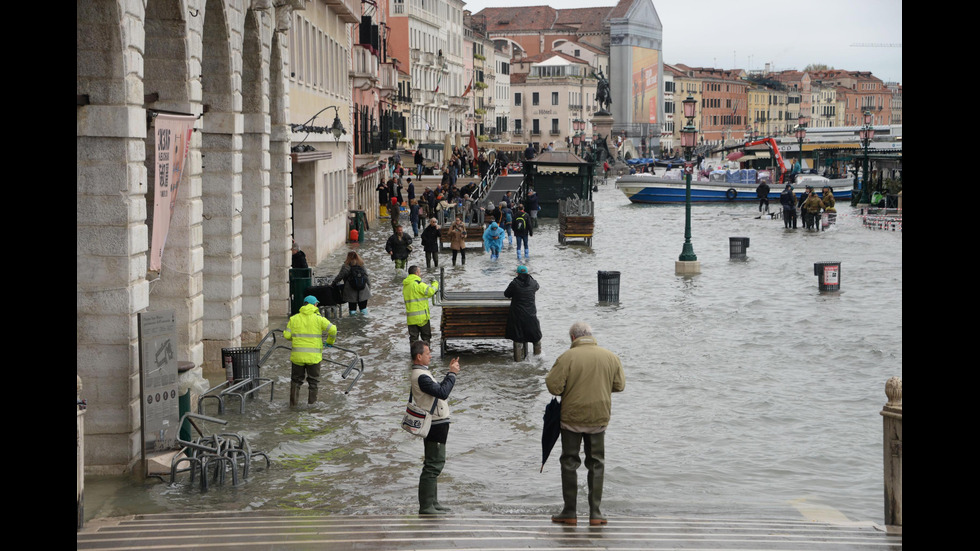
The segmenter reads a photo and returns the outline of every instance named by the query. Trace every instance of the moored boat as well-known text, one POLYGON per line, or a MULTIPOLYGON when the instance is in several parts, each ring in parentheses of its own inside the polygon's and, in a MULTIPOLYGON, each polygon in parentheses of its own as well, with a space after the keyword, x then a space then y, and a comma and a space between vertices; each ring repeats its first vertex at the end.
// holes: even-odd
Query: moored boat
MULTIPOLYGON (((681 170, 663 171, 658 169, 653 173, 640 173, 621 176, 616 181, 616 187, 622 191, 632 203, 666 204, 686 203, 686 183, 681 177, 681 170)), ((708 179, 704 180, 691 180, 691 201, 703 203, 758 202, 757 192, 758 183, 738 183, 708 179)), ((854 181, 847 179, 838 179, 832 180, 816 175, 801 175, 793 185, 794 192, 798 198, 809 184, 821 195, 823 186, 829 186, 837 200, 850 200, 854 181)), ((769 200, 777 203, 783 188, 778 184, 770 184, 769 200)))

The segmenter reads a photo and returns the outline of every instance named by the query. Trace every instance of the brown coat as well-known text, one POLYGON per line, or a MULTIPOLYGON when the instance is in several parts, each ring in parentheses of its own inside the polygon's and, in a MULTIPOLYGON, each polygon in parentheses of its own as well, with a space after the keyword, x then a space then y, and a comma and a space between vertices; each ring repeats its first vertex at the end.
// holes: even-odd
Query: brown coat
POLYGON ((625 375, 621 361, 616 354, 597 345, 595 338, 591 336, 582 336, 573 341, 570 349, 558 357, 546 378, 546 384, 550 394, 562 396, 561 422, 569 425, 591 427, 608 425, 611 414, 611 393, 623 391, 625 387, 625 375))
POLYGON ((454 223, 448 234, 451 244, 451 250, 461 250, 465 249, 466 245, 465 243, 466 233, 465 227, 461 224, 454 223))

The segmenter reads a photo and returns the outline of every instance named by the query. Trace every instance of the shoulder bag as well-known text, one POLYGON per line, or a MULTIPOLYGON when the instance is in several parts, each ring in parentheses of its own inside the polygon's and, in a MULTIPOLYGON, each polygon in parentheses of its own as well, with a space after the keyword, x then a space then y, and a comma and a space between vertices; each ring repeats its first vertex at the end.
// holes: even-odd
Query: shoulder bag
POLYGON ((415 404, 413 398, 412 391, 410 391, 410 396, 407 404, 405 413, 401 421, 401 428, 409 433, 422 438, 426 437, 430 429, 432 419, 438 403, 438 398, 434 397, 432 407, 428 412, 415 404))

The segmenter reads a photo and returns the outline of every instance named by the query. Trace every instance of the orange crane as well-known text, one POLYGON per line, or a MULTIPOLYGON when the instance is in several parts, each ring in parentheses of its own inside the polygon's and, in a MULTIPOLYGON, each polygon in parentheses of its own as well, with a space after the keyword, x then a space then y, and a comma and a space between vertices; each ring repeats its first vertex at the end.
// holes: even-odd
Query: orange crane
POLYGON ((765 144, 769 146, 772 156, 777 160, 777 168, 779 176, 778 181, 779 185, 783 184, 785 170, 784 169, 783 159, 776 142, 773 138, 764 138, 762 139, 745 143, 743 148, 747 148, 752 146, 765 144))

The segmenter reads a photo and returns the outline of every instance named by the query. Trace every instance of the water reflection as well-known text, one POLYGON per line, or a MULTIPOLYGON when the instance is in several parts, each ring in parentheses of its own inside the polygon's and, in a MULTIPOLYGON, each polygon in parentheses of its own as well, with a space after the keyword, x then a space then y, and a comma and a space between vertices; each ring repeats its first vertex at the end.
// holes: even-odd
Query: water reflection
MULTIPOLYGON (((537 296, 545 356, 514 363, 508 341, 450 341, 450 356, 433 355, 434 371, 445 370, 451 356, 460 356, 463 372, 452 398, 453 420, 439 498, 457 511, 550 514, 560 502, 560 471, 554 456, 539 475, 541 415, 550 399, 542 381, 555 357, 568 347, 567 328, 579 318, 592 323, 600 344, 620 353, 627 371, 627 389, 614 397, 612 422, 607 437, 607 468, 604 509, 609 514, 738 514, 799 518, 792 504, 801 500, 838 509, 853 520, 882 520, 881 410, 885 379, 902 372, 902 235, 864 230, 854 212, 842 207, 837 225, 822 233, 783 229, 781 220, 760 220, 752 205, 695 206, 692 241, 704 273, 693 278, 674 276, 674 264, 683 243, 683 208, 632 205, 609 185, 597 193, 597 221, 593 247, 557 243, 557 221, 543 221, 530 239, 532 273, 542 286, 537 296), (842 261, 841 293, 819 293, 813 262, 842 261), (621 271, 620 302, 615 304, 597 302, 597 270, 621 271), (729 261, 729 236, 750 237, 747 262, 729 261)), ((98 515, 134 511, 289 508, 356 514, 412 514, 423 446, 396 426, 407 395, 408 339, 401 296, 401 279, 384 253, 385 224, 377 223, 363 243, 353 245, 366 260, 373 282, 369 316, 337 318, 340 345, 361 352, 367 371, 348 396, 338 369, 324 368, 318 405, 289 410, 284 390, 273 401, 251 400, 244 414, 228 411, 228 430, 243 431, 274 459, 272 470, 258 470, 241 488, 215 487, 203 496, 198 489, 162 484, 117 488, 98 515)), ((496 262, 473 249, 465 266, 451 267, 450 254, 442 254, 447 287, 454 290, 503 290, 519 262, 507 246, 496 262)), ((278 351, 269 370, 279 389, 288 389, 288 353, 278 351)), ((317 268, 317 275, 335 275, 348 249, 343 247, 317 268)), ((423 280, 439 276, 437 270, 423 269, 423 280)), ((424 267, 420 245, 411 259, 424 267)), ((435 307, 433 325, 437 329, 440 312, 435 307)), ((285 316, 272 325, 285 326, 285 316)))

